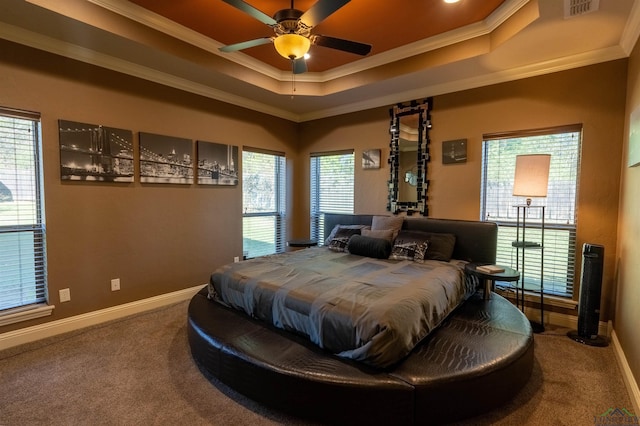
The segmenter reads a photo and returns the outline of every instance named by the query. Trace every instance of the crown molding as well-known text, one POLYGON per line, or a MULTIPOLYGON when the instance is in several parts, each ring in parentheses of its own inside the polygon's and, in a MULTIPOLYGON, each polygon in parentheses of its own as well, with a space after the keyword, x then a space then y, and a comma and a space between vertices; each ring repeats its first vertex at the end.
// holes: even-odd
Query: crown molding
POLYGON ((484 20, 461 28, 456 29, 425 39, 421 40, 384 52, 357 61, 322 73, 315 77, 316 81, 323 82, 329 81, 377 67, 442 48, 490 34, 532 0, 507 0, 488 17, 484 20))
POLYGON ((130 2, 121 0, 85 0, 91 3, 136 22, 199 48, 217 56, 221 57, 258 72, 266 76, 279 81, 286 81, 290 73, 275 68, 253 58, 241 52, 234 52, 224 53, 219 51, 223 44, 202 34, 190 29, 142 7, 130 2))
POLYGON ((563 71, 571 69, 624 58, 628 56, 621 47, 610 47, 603 49, 569 56, 506 70, 501 70, 454 81, 424 86, 410 90, 372 99, 365 101, 342 105, 336 108, 331 108, 300 115, 298 119, 301 122, 325 118, 331 116, 346 114, 368 109, 391 105, 413 99, 418 99, 427 96, 434 96, 462 91, 512 81, 563 71))
POLYGON ((39 34, 8 24, 2 24, 0 28, 0 38, 65 57, 160 84, 252 110, 292 121, 297 121, 299 117, 295 114, 281 109, 221 90, 217 89, 134 63, 73 44, 39 34))
POLYGON ((623 31, 620 44, 628 57, 632 52, 640 35, 640 1, 634 0, 633 4, 623 31))
POLYGON ((408 91, 401 92, 360 102, 352 103, 304 114, 298 114, 278 108, 175 76, 88 49, 84 48, 10 25, 2 25, 0 29, 0 37, 21 44, 51 53, 133 76, 174 88, 295 122, 301 122, 334 116, 382 106, 386 106, 412 99, 449 93, 567 70, 573 68, 624 58, 628 56, 626 49, 621 46, 608 48, 579 54, 507 70, 503 70, 445 83, 424 86, 408 91))
MULTIPOLYGON (((0 26, 0 37, 21 44, 58 55, 118 72, 255 111, 295 122, 301 122, 390 105, 412 99, 449 93, 520 79, 541 75, 628 57, 640 33, 640 6, 636 0, 626 24, 620 44, 616 46, 510 69, 484 73, 465 79, 421 86, 402 92, 306 113, 299 113, 280 108, 166 73, 161 71, 53 38, 12 25, 4 24, 0 26)), ((492 14, 492 22, 488 23, 492 28, 504 21, 509 13, 513 13, 530 0, 519 0, 505 3, 511 7, 498 18, 492 14)), ((335 78, 331 72, 319 73, 307 73, 296 77, 297 82, 322 82, 335 78), (307 74, 309 79, 301 78, 307 74)), ((135 4, 118 0, 85 0, 99 5, 122 6, 127 14, 135 4)), ((208 50, 213 48, 213 53, 218 54, 215 42, 188 29, 208 50)), ((158 22, 153 21, 158 15, 151 14, 146 17, 146 25, 151 25, 155 28, 170 23, 163 18, 158 22)), ((185 28, 177 27, 175 23, 171 23, 170 28, 179 33, 185 28)), ((473 25, 477 34, 488 29, 473 25)), ((281 81, 288 81, 291 77, 291 73, 285 73, 281 81)), ((443 40, 436 39, 429 41, 433 47, 443 40)), ((444 39, 454 40, 449 33, 444 39)), ((278 76, 282 72, 278 71, 274 75, 278 76)), ((336 72, 349 72, 344 69, 336 72)), ((254 60, 255 64, 262 64, 254 60)))
MULTIPOLYGON (((436 36, 414 42, 404 46, 361 59, 351 63, 326 71, 317 73, 311 72, 295 76, 297 81, 307 83, 324 83, 386 64, 397 61, 489 34, 495 30, 523 7, 532 0, 507 0, 483 21, 447 32, 436 36)), ((133 3, 123 0, 84 0, 163 33, 245 67, 249 68, 266 76, 281 82, 289 81, 291 77, 291 72, 277 69, 240 52, 223 53, 218 50, 223 44, 133 3)))

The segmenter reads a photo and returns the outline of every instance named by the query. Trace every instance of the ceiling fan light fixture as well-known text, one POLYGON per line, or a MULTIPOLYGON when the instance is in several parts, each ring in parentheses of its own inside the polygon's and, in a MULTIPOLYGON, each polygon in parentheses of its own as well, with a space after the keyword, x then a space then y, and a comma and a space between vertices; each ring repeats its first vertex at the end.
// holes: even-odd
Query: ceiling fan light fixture
POLYGON ((276 37, 273 41, 276 51, 285 58, 293 60, 301 58, 309 51, 311 43, 309 38, 296 34, 283 34, 276 37))

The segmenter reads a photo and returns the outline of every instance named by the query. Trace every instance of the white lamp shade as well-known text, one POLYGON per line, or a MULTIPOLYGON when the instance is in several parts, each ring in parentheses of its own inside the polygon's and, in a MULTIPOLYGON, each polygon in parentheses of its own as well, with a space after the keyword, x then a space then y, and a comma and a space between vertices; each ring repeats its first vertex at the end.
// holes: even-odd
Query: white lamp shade
POLYGON ((547 154, 536 154, 534 155, 520 155, 516 157, 516 165, 513 190, 513 196, 536 197, 547 197, 549 171, 551 155, 547 154))

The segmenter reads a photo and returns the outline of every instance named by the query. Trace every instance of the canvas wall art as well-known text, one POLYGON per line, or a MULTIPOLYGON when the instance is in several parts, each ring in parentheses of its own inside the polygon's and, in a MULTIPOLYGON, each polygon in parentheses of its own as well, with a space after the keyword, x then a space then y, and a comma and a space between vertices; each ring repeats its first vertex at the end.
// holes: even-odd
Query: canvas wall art
POLYGON ((209 185, 238 185, 238 147, 236 146, 204 141, 197 141, 197 180, 198 184, 209 185))
POLYGON ((193 145, 192 140, 183 138, 147 133, 139 133, 140 143, 140 181, 143 183, 158 183, 189 184, 193 184, 193 145))
POLYGON ((467 139, 457 139, 459 140, 444 141, 442 144, 442 163, 445 164, 463 163, 466 162, 467 156, 467 139))
POLYGON ((362 160, 362 169, 379 169, 381 162, 381 149, 371 149, 363 151, 362 160))
POLYGON ((72 181, 132 182, 134 181, 133 136, 133 131, 93 124, 64 120, 58 120, 59 130, 60 158, 61 179, 72 181))

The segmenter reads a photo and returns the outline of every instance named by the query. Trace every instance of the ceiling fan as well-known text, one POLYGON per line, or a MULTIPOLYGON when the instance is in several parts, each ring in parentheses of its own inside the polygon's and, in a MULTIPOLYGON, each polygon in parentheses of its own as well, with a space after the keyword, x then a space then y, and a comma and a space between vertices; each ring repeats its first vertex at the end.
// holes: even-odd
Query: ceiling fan
POLYGON ((273 42, 276 50, 280 55, 292 61, 293 74, 300 74, 306 72, 307 68, 304 57, 312 44, 343 51, 363 56, 367 55, 371 49, 371 45, 353 41, 311 33, 312 29, 351 0, 319 0, 309 9, 305 12, 295 9, 293 0, 289 9, 278 10, 273 17, 269 16, 242 0, 222 0, 226 3, 234 7, 273 28, 275 35, 233 44, 221 47, 219 50, 223 52, 229 52, 241 50, 273 42))

